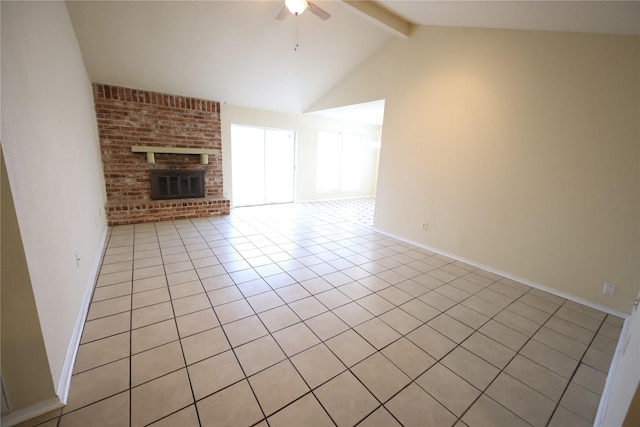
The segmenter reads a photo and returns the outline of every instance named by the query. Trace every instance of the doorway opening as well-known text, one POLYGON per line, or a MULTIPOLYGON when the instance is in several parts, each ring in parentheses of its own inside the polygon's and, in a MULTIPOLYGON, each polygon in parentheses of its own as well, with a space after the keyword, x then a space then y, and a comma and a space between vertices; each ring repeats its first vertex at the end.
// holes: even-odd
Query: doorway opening
POLYGON ((282 203, 290 203, 294 202, 295 178, 295 150, 296 132, 291 130, 274 129, 232 124, 231 129, 232 167, 232 200, 234 207, 264 205, 282 203))
POLYGON ((335 211, 341 218, 350 218, 363 225, 372 227, 376 209, 375 203, 385 106, 385 99, 373 101, 311 112, 310 114, 329 119, 337 119, 352 126, 329 126, 318 133, 316 157, 315 199, 312 203, 320 208, 335 211))

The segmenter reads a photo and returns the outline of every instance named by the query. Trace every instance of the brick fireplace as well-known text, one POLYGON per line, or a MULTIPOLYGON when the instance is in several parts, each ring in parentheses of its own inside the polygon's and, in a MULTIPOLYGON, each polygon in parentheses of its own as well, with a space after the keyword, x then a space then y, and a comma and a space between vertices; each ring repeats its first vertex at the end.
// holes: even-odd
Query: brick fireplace
POLYGON ((164 94, 94 83, 93 88, 107 196, 106 213, 108 225, 117 225, 164 220, 202 217, 229 214, 230 206, 229 200, 222 197, 223 190, 220 103, 212 101, 164 94), (196 198, 153 200, 151 196, 151 171, 169 171, 204 171, 204 197, 196 198), (202 151, 213 154, 196 155, 202 151), (151 155, 140 150, 151 151, 151 155))

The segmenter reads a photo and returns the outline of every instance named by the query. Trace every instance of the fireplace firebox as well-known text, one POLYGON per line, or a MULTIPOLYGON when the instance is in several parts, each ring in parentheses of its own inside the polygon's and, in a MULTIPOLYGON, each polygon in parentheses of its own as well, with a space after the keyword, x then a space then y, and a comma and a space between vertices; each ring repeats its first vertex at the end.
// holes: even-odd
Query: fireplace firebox
POLYGON ((151 196, 152 200, 180 199, 187 198, 201 198, 205 196, 204 184, 205 178, 205 170, 153 170, 150 172, 151 184, 151 196))

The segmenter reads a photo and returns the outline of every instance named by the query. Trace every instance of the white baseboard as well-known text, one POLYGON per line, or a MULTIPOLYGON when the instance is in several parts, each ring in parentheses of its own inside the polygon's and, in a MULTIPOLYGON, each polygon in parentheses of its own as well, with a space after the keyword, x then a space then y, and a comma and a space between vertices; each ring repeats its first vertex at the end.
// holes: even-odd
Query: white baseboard
POLYGON ((431 247, 421 243, 378 229, 374 227, 373 230, 379 233, 396 239, 448 257, 481 269, 501 276, 524 284, 560 297, 592 308, 621 318, 626 319, 629 315, 625 313, 612 309, 608 307, 596 304, 584 299, 558 290, 554 288, 531 281, 491 267, 439 249, 431 247))
POLYGON ((64 406, 67 402, 70 384, 74 366, 88 311, 102 258, 104 252, 108 227, 105 226, 102 233, 100 240, 85 289, 79 312, 77 316, 74 328, 65 359, 60 377, 56 389, 56 394, 64 406))
POLYGON ((23 422, 47 413, 61 408, 65 405, 56 397, 30 406, 25 408, 7 413, 1 416, 0 422, 3 427, 10 427, 23 422))

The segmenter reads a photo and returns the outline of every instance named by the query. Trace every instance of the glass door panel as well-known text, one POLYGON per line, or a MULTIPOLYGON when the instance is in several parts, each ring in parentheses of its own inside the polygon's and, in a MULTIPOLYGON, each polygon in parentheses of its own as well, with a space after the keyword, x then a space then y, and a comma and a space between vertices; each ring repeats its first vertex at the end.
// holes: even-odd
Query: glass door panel
POLYGON ((237 125, 231 125, 232 147, 232 172, 233 206, 246 206, 279 203, 294 202, 295 171, 295 131, 268 129, 237 125))
POLYGON ((293 202, 294 198, 294 185, 295 143, 295 133, 292 131, 274 130, 265 130, 265 204, 278 203, 284 203, 293 202))
POLYGON ((242 126, 232 126, 232 170, 233 204, 236 206, 244 206, 264 204, 264 132, 262 129, 242 126))

